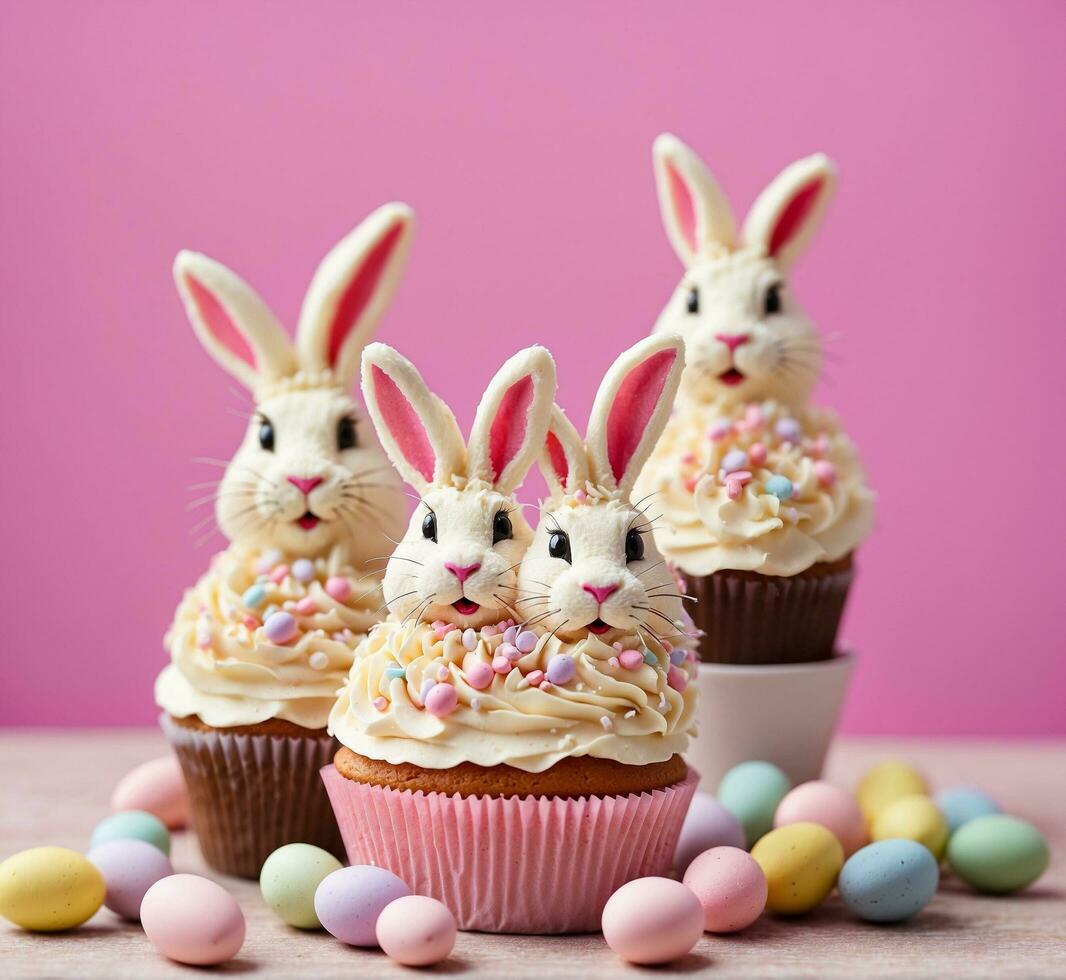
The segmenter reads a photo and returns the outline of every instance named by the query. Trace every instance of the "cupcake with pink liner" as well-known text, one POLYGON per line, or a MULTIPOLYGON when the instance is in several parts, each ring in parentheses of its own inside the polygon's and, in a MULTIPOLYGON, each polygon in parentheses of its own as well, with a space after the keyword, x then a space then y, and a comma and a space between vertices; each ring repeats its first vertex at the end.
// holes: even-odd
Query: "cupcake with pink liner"
POLYGON ((390 536, 402 530, 404 505, 400 484, 349 391, 362 350, 398 282, 411 237, 412 217, 406 206, 395 204, 379 208, 330 252, 311 281, 293 344, 257 294, 226 267, 202 255, 183 251, 175 261, 175 279, 197 336, 216 361, 251 390, 256 407, 240 447, 204 502, 214 503, 216 525, 231 542, 179 604, 165 641, 171 659, 154 686, 163 727, 179 761, 188 789, 191 821, 207 862, 218 871, 254 877, 273 849, 299 840, 344 853, 318 773, 337 748, 325 725, 337 692, 351 667, 354 646, 382 616, 380 578, 368 565, 391 550, 390 536))
POLYGON ((590 429, 588 452, 559 411, 553 414, 554 368, 546 350, 526 350, 505 364, 482 398, 467 446, 452 416, 405 359, 378 344, 364 354, 364 394, 384 446, 422 499, 389 567, 384 586, 391 613, 357 650, 353 669, 330 717, 330 730, 344 746, 323 774, 351 861, 389 867, 417 892, 440 899, 455 913, 461 928, 498 932, 556 933, 595 930, 609 894, 628 879, 667 871, 696 779, 681 760, 693 717, 692 658, 672 578, 663 574, 642 514, 627 501, 631 481, 662 427, 680 375, 681 345, 658 337, 625 354, 605 380, 590 429), (534 535, 515 504, 513 491, 541 449, 556 486, 534 535), (569 527, 571 560, 560 556, 548 527, 569 527), (538 610, 533 580, 548 582, 559 602, 538 610), (637 605, 656 609, 670 625, 648 628, 649 614, 637 605), (594 575, 574 601, 572 577, 594 575), (565 440, 566 474, 552 464, 565 440))

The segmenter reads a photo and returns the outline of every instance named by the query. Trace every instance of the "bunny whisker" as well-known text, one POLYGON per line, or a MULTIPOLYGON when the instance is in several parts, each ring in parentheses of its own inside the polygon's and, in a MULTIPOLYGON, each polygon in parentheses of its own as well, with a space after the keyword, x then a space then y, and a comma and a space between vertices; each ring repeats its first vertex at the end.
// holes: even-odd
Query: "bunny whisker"
POLYGON ((387 609, 390 604, 399 600, 418 593, 418 588, 407 592, 397 595, 390 599, 386 600, 375 611, 379 612, 383 609, 387 609))
POLYGON ((528 619, 520 625, 525 626, 532 626, 553 615, 558 615, 561 611, 560 609, 555 609, 540 614, 528 619))
POLYGON ((663 613, 649 606, 639 605, 635 607, 651 613, 657 616, 669 624, 673 629, 677 629, 676 623, 663 613))
POLYGON ((650 566, 643 571, 637 574, 637 577, 641 579, 652 571, 666 564, 666 558, 650 566))
POLYGON ((503 607, 517 619, 520 618, 520 614, 498 594, 493 593, 493 597, 503 605, 503 607))
POLYGON ((422 614, 434 600, 437 597, 433 594, 419 601, 405 617, 401 622, 401 626, 405 626, 407 622, 413 619, 420 619, 422 614))
POLYGON ((696 601, 696 597, 695 597, 674 592, 660 592, 658 593, 647 593, 646 597, 650 599, 658 599, 673 598, 682 601, 696 601))
POLYGON ((372 558, 366 560, 367 563, 372 562, 383 561, 387 562, 391 560, 404 561, 412 563, 421 567, 424 567, 424 563, 414 559, 395 554, 388 556, 380 556, 372 558))

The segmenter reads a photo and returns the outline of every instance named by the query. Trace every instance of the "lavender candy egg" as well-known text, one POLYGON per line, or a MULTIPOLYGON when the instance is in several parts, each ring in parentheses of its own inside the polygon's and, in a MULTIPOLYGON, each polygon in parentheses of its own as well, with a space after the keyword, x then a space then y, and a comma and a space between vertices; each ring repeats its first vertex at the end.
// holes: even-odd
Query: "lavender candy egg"
POLYGON ((315 568, 313 562, 305 558, 295 560, 291 567, 291 571, 294 578, 303 583, 310 582, 315 576, 315 568))
POLYGON ((324 928, 338 940, 351 946, 377 947, 376 925, 381 912, 393 901, 411 894, 411 890, 405 882, 388 870, 368 865, 358 865, 334 871, 323 880, 316 891, 314 901, 315 911, 324 928))
POLYGON ((130 838, 105 841, 88 852, 87 858, 103 875, 106 887, 104 903, 110 910, 127 919, 139 922, 141 903, 149 888, 161 879, 175 874, 170 860, 160 849, 142 840, 130 838))
POLYGON ((577 668, 573 657, 567 654, 562 654, 554 657, 549 664, 546 673, 548 680, 553 684, 564 685, 573 680, 576 675, 577 668))
POLYGON ((717 801, 714 796, 706 793, 696 793, 683 823, 675 853, 674 865, 678 874, 683 876, 691 862, 699 855, 712 848, 722 846, 746 849, 747 845, 745 833, 737 817, 717 801))
POLYGON ((283 644, 293 639, 298 630, 296 621, 290 613, 281 611, 272 613, 266 620, 263 626, 264 631, 268 639, 274 643, 283 644))

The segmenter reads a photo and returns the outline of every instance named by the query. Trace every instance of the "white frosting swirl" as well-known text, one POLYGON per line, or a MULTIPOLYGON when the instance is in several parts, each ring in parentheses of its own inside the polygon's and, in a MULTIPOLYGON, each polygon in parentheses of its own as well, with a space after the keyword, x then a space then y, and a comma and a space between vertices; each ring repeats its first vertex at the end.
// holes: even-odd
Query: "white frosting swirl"
POLYGON ((378 619, 382 599, 378 578, 358 575, 345 563, 339 550, 312 561, 313 575, 303 582, 291 572, 283 576, 277 567, 289 564, 279 555, 263 555, 232 548, 215 556, 208 571, 183 597, 164 641, 173 659, 156 680, 155 693, 157 704, 174 717, 197 716, 208 725, 221 728, 255 724, 277 717, 311 729, 324 728, 336 695, 352 664, 354 647, 378 619), (272 642, 262 624, 275 611, 288 611, 296 621, 296 636, 285 642, 272 642), (327 593, 325 585, 330 578, 347 582, 349 594, 343 601, 327 593), (255 586, 263 598, 247 591, 255 586))
POLYGON ((619 662, 620 650, 592 636, 570 645, 550 636, 540 636, 530 652, 517 656, 507 674, 493 673, 490 682, 473 686, 479 670, 484 676, 510 635, 497 627, 486 627, 479 633, 420 623, 403 624, 392 617, 375 627, 358 648, 350 676, 330 716, 329 731, 355 753, 394 764, 408 763, 431 769, 445 769, 467 762, 486 767, 504 764, 529 772, 542 772, 566 757, 591 756, 637 765, 666 761, 686 748, 693 723, 696 691, 688 682, 696 671, 692 650, 659 645, 651 636, 635 637, 621 647, 647 651, 646 662, 628 667, 619 662), (572 658, 574 671, 569 681, 536 686, 529 682, 563 656, 572 658), (454 687, 455 708, 440 716, 423 706, 424 693, 432 703, 432 686, 443 682, 454 687))

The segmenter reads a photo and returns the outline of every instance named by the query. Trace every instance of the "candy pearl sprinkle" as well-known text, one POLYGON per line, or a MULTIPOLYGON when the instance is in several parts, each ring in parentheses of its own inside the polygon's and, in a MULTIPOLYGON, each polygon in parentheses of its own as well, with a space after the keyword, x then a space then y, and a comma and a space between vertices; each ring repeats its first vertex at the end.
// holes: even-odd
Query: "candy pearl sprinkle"
POLYGON ((298 629, 296 621, 290 613, 281 611, 273 613, 265 622, 263 628, 268 639, 272 642, 278 644, 283 644, 288 642, 296 636, 298 629))
POLYGON ((339 602, 345 602, 351 594, 352 588, 350 580, 345 577, 337 576, 332 576, 325 582, 325 590, 330 597, 339 602))
POLYGON ((313 562, 306 558, 302 558, 293 562, 291 570, 294 577, 299 581, 305 583, 309 582, 315 577, 315 570, 313 562))
POLYGON ((781 500, 789 499, 793 493, 793 484, 788 478, 781 475, 774 475, 765 480, 765 491, 781 500))

